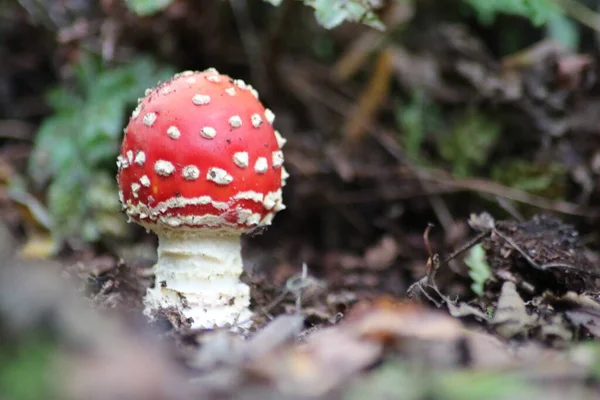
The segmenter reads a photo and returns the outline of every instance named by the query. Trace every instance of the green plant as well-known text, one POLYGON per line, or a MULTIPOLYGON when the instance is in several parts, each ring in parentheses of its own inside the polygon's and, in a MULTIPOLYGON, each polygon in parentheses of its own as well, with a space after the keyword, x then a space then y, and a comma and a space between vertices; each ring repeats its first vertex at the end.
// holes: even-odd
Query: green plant
POLYGON ((474 400, 485 399, 494 400, 527 399, 542 398, 540 390, 522 376, 514 373, 498 371, 480 371, 456 370, 439 375, 436 384, 433 389, 433 397, 442 400, 474 400))
POLYGON ((396 120, 402 132, 402 140, 406 154, 415 162, 420 163, 420 157, 421 147, 426 138, 428 132, 435 130, 442 129, 443 125, 440 111, 436 103, 427 97, 424 91, 420 90, 416 90, 411 93, 409 100, 397 108, 396 116, 396 120))
MULTIPOLYGON (((374 28, 382 30, 385 28, 383 24, 377 16, 372 10, 376 2, 369 0, 303 0, 304 4, 311 7, 315 10, 315 16, 319 24, 328 29, 332 29, 346 21, 363 23, 374 28)), ((125 0, 127 7, 133 12, 140 16, 147 16, 155 14, 164 10, 172 4, 174 0, 125 0)), ((283 0, 264 0, 274 6, 279 6, 283 0)), ((408 0, 395 0, 398 1, 410 1, 408 0)))
POLYGON ((119 212, 116 182, 111 176, 115 169, 115 159, 128 108, 133 108, 136 98, 148 87, 155 85, 157 81, 168 78, 175 72, 169 68, 159 67, 150 58, 140 57, 127 64, 114 68, 105 68, 98 57, 84 53, 76 66, 76 81, 70 88, 65 85, 51 90, 47 95, 47 100, 56 112, 44 120, 38 131, 29 165, 29 175, 35 185, 39 188, 49 184, 47 198, 48 209, 53 219, 53 233, 60 237, 79 236, 88 241, 97 240, 103 233, 119 235, 126 231, 121 220, 107 217, 119 212))
POLYGON ((360 22, 372 27, 383 30, 384 26, 383 24, 372 10, 373 5, 371 1, 367 0, 303 0, 306 5, 312 7, 315 11, 315 16, 318 23, 327 29, 332 29, 346 21, 353 22, 360 22))
POLYGON ((450 400, 477 400, 482 399, 497 400, 542 398, 539 388, 522 377, 513 373, 501 371, 477 371, 466 369, 459 369, 446 370, 439 368, 430 368, 423 364, 406 362, 396 358, 388 358, 381 367, 349 383, 341 398, 345 400, 374 399, 403 399, 408 400, 427 399, 450 400))
POLYGON ((481 244, 477 244, 471 248, 465 260, 465 264, 469 267, 469 276, 473 281, 471 288, 478 296, 482 296, 484 293, 484 288, 486 281, 492 277, 491 269, 485 258, 486 254, 481 244))
POLYGON ((165 9, 173 3, 173 0, 125 0, 125 3, 130 10, 136 14, 140 16, 149 16, 160 12, 165 9))
POLYGON ((564 195, 566 179, 568 172, 563 166, 558 163, 536 163, 518 159, 506 161, 493 167, 491 172, 491 176, 493 180, 508 186, 542 196, 554 198, 560 198, 564 195))
POLYGON ((11 342, 0 344, 0 399, 38 400, 52 398, 56 395, 51 378, 57 378, 50 373, 52 364, 57 353, 56 345, 42 334, 25 334, 17 343, 11 342))
POLYGON ((420 370, 418 365, 403 362, 397 359, 392 358, 376 370, 357 379, 350 382, 343 396, 343 400, 382 399, 393 399, 416 400, 425 398, 427 391, 427 387, 431 380, 430 374, 419 374, 415 372, 420 370))
POLYGON ((451 163, 454 175, 460 177, 470 176, 475 168, 484 165, 488 158, 488 154, 495 144, 499 136, 501 129, 501 125, 496 121, 487 116, 476 109, 470 109, 465 112, 453 126, 451 130, 446 132, 442 131, 436 143, 439 152, 443 159, 451 163))
POLYGON ((471 6, 480 22, 484 24, 488 24, 492 23, 498 14, 507 14, 520 16, 529 19, 533 24, 538 26, 542 25, 557 15, 562 15, 562 11, 556 1, 550 0, 463 0, 471 6))
MULTIPOLYGON (((474 12, 479 22, 484 25, 488 25, 494 22, 497 15, 502 14, 519 16, 528 19, 534 26, 541 27, 545 25, 547 36, 557 41, 570 48, 577 48, 579 41, 579 33, 577 24, 565 15, 565 9, 562 8, 560 2, 553 0, 464 0, 474 12)), ((515 33, 513 30, 508 33, 515 33)))
MULTIPOLYGON (((315 16, 318 23, 326 29, 333 29, 346 21, 353 22, 359 22, 383 31, 385 27, 377 15, 372 10, 378 2, 371 0, 302 0, 305 5, 312 7, 315 11, 315 16)), ((264 0, 275 6, 279 6, 283 0, 264 0)), ((394 0, 397 1, 413 1, 411 0, 394 0)))
MULTIPOLYGON (((327 29, 332 29, 346 21, 355 22, 360 22, 378 29, 385 29, 382 23, 372 10, 373 5, 370 0, 302 0, 305 5, 312 7, 315 11, 315 16, 319 24, 327 29)), ((283 0, 264 0, 275 6, 279 6, 283 0)))

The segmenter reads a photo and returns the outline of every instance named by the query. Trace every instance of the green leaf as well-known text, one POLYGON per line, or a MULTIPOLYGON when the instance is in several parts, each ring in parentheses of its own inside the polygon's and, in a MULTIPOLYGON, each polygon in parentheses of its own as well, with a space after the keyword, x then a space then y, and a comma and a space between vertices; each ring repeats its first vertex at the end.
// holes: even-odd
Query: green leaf
POLYGON ((350 382, 343 396, 343 400, 384 399, 392 399, 415 400, 426 398, 427 389, 429 377, 425 375, 419 375, 415 374, 416 369, 410 364, 395 361, 384 363, 381 367, 368 374, 358 378, 350 382))
POLYGON ((449 400, 502 400, 543 398, 536 387, 521 376, 501 371, 487 372, 474 371, 466 369, 449 370, 429 368, 420 363, 399 362, 393 359, 384 363, 381 367, 359 377, 348 384, 342 395, 342 400, 385 399, 398 399, 409 400, 426 399, 449 400))
POLYGON ((46 102, 55 110, 60 113, 71 113, 75 111, 81 104, 82 100, 81 96, 62 88, 55 88, 47 92, 45 98, 46 102))
POLYGON ((131 66, 125 65, 120 68, 103 72, 98 78, 94 84, 90 89, 88 96, 89 102, 97 103, 108 102, 119 102, 118 106, 127 100, 132 101, 131 91, 132 87, 137 89, 136 78, 131 72, 131 66))
POLYGON ((534 194, 547 197, 560 197, 564 194, 565 186, 565 179, 568 172, 560 163, 535 163, 518 159, 505 162, 494 167, 491 172, 491 176, 493 180, 502 184, 534 194))
MULTIPOLYGON (((315 16, 318 23, 326 29, 333 29, 346 21, 353 22, 359 22, 379 30, 385 30, 385 26, 378 17, 372 10, 373 5, 379 3, 371 0, 303 0, 304 4, 311 7, 315 10, 315 16)), ((283 0, 263 0, 275 6, 279 6, 283 0)), ((395 0, 398 1, 412 1, 410 0, 395 0)))
POLYGON ((473 282, 471 288, 478 296, 482 296, 484 293, 484 287, 487 280, 491 278, 492 274, 491 269, 486 260, 486 253, 481 244, 477 244, 471 248, 465 260, 465 264, 469 267, 469 275, 473 282))
POLYGON ((127 235, 128 231, 128 225, 126 220, 120 210, 121 206, 118 195, 118 189, 116 181, 113 177, 104 172, 99 172, 92 176, 93 185, 91 185, 86 193, 86 201, 90 208, 91 215, 89 232, 90 236, 94 232, 98 235, 106 235, 114 237, 123 237, 127 235))
POLYGON ((78 168, 73 164, 71 169, 63 171, 60 177, 51 183, 48 193, 48 208, 54 219, 54 232, 60 237, 76 236, 86 241, 94 241, 105 235, 116 237, 123 237, 129 232, 126 220, 120 212, 120 205, 117 194, 118 190, 115 179, 107 173, 102 171, 91 171, 78 168))
POLYGON ((53 176, 70 163, 76 150, 75 144, 72 139, 71 134, 76 128, 76 120, 73 113, 58 114, 45 120, 38 131, 32 154, 29 160, 28 171, 30 176, 37 185, 43 185, 53 176))
POLYGON ((463 0, 472 7, 481 23, 487 25, 493 23, 497 14, 506 14, 520 16, 529 19, 531 23, 537 26, 541 26, 549 20, 557 15, 563 14, 561 9, 554 0, 463 0))
MULTIPOLYGON (((108 69, 103 66, 99 57, 84 53, 76 67, 78 80, 76 87, 52 89, 46 97, 58 112, 44 120, 37 135, 32 156, 29 162, 29 174, 34 182, 41 185, 50 182, 47 195, 48 209, 55 223, 53 233, 60 237, 66 237, 76 235, 92 242, 104 234, 121 234, 124 228, 118 221, 123 219, 121 215, 116 216, 119 211, 118 207, 109 211, 102 209, 103 217, 95 215, 87 196, 89 188, 95 187, 93 183, 105 172, 102 168, 109 168, 112 174, 120 142, 122 129, 126 122, 126 115, 135 104, 138 97, 143 96, 146 88, 153 87, 160 81, 172 77, 174 69, 159 66, 150 57, 139 57, 126 64, 108 69)), ((102 194, 116 198, 118 189, 110 177, 111 186, 102 194)))
POLYGON ((547 25, 547 32, 549 37, 564 45, 566 47, 575 51, 579 46, 580 36, 578 25, 572 20, 563 15, 558 14, 549 18, 547 25))
POLYGON ((81 146, 81 150, 85 152, 91 151, 98 142, 108 140, 116 145, 120 136, 125 115, 125 103, 121 101, 112 102, 104 101, 102 102, 91 102, 83 109, 82 116, 85 122, 78 133, 81 146))
POLYGON ((434 386, 434 398, 442 400, 507 400, 529 398, 541 398, 540 394, 534 386, 526 381, 523 377, 513 374, 503 372, 471 371, 458 371, 445 374, 438 379, 438 384, 434 386))
POLYGON ((7 344, 0 344, 0 398, 5 399, 32 400, 39 400, 53 398, 57 398, 48 373, 51 369, 53 360, 57 352, 56 345, 42 335, 26 334, 17 343, 7 344))
POLYGON ((404 134, 404 144, 406 154, 413 160, 417 160, 420 152, 421 145, 425 136, 425 132, 423 118, 423 93, 421 92, 414 93, 410 103, 402 108, 397 114, 398 122, 404 134))
POLYGON ((149 16, 157 13, 162 11, 172 4, 174 0, 125 0, 126 5, 131 11, 140 16, 149 16))
POLYGON ((369 2, 356 0, 305 0, 305 4, 309 5, 315 9, 315 17, 320 25, 327 29, 332 29, 346 21, 353 22, 360 22, 377 29, 383 30, 386 28, 376 15, 371 11, 369 2))
POLYGON ((127 100, 133 104, 135 104, 135 99, 144 95, 145 90, 150 87, 154 87, 159 81, 164 81, 171 78, 175 74, 175 70, 170 67, 162 67, 156 64, 154 60, 148 57, 139 57, 125 67, 130 77, 128 80, 129 84, 124 88, 122 89, 122 93, 127 95, 127 100))
POLYGON ((102 66, 102 59, 99 57, 89 52, 83 51, 80 54, 78 62, 75 68, 75 74, 81 88, 87 93, 92 88, 97 81, 98 76, 101 72, 102 66))
POLYGON ((85 194, 92 177, 90 171, 85 168, 81 168, 76 163, 72 163, 69 168, 65 168, 57 178, 53 180, 48 189, 47 197, 48 209, 53 218, 53 233, 62 238, 79 235, 81 226, 86 217, 87 205, 85 201, 85 194))
POLYGON ((90 141, 86 142, 86 147, 85 154, 82 154, 82 157, 85 157, 85 163, 93 166, 94 169, 99 168, 103 166, 110 165, 111 169, 115 163, 113 159, 119 150, 119 142, 105 136, 94 136, 90 141))
POLYGON ((437 129, 441 124, 440 112, 435 103, 426 97, 424 92, 420 90, 414 90, 408 103, 401 105, 396 113, 397 122, 401 129, 403 142, 406 154, 410 158, 415 162, 419 162, 421 146, 426 137, 428 131, 437 129))

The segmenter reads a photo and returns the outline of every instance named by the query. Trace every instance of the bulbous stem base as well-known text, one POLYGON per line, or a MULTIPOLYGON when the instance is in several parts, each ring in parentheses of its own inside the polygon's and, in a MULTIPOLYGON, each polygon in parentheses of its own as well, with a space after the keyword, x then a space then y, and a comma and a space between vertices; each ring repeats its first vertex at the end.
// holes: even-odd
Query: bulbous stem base
POLYGON ((208 236, 196 236, 188 235, 181 237, 159 233, 158 260, 154 268, 156 279, 154 287, 149 289, 144 299, 145 308, 144 313, 151 318, 156 310, 173 307, 187 319, 191 319, 191 328, 211 328, 237 324, 242 328, 247 327, 251 324, 248 320, 252 315, 249 309, 250 297, 250 288, 238 279, 243 271, 240 235, 208 236))

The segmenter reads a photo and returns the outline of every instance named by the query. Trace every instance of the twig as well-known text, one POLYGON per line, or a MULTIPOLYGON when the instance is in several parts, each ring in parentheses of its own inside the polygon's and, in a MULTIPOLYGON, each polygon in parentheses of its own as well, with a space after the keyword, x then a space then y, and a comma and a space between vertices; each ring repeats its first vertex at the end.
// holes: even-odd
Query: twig
POLYGON ((517 251, 534 267, 541 270, 541 267, 511 238, 505 235, 496 228, 495 220, 489 212, 483 212, 479 214, 471 214, 468 222, 471 227, 472 228, 481 232, 481 233, 494 234, 498 236, 506 242, 517 251))
MULTIPOLYGON (((384 200, 395 200, 412 198, 425 195, 455 193, 461 191, 468 191, 496 196, 529 205, 534 207, 564 214, 593 218, 600 218, 600 208, 587 207, 561 200, 551 200, 500 184, 482 179, 454 179, 441 173, 429 173, 419 179, 430 183, 419 192, 408 193, 404 190, 394 193, 379 194, 379 193, 354 195, 350 193, 344 193, 331 200, 337 203, 358 203, 367 202, 374 197, 384 200)), ((399 173, 404 174, 405 170, 399 173)))
POLYGON ((431 230, 434 226, 433 224, 429 223, 423 234, 424 243, 429 255, 426 266, 426 272, 425 276, 408 287, 407 292, 408 297, 412 297, 415 290, 419 289, 420 293, 424 295, 427 299, 433 303, 439 308, 442 304, 434 299, 427 291, 426 289, 433 289, 436 294, 444 301, 445 297, 439 290, 435 282, 436 273, 440 266, 439 255, 433 252, 430 244, 429 235, 431 230))
POLYGON ((441 262, 438 254, 432 252, 429 237, 430 231, 433 225, 429 224, 424 233, 424 238, 425 246, 428 252, 429 256, 426 269, 426 275, 418 281, 412 284, 407 290, 408 297, 412 297, 417 288, 425 297, 439 308, 443 304, 434 299, 425 289, 432 289, 442 300, 442 302, 451 303, 452 301, 446 296, 441 293, 435 282, 437 272, 441 266, 448 264, 461 254, 474 246, 491 233, 489 229, 480 233, 458 249, 452 253, 441 262))
POLYGON ((600 216, 600 209, 594 208, 583 207, 573 203, 559 200, 552 200, 535 195, 530 194, 520 190, 512 188, 493 182, 476 179, 467 179, 463 180, 438 180, 439 183, 452 185, 456 188, 491 194, 534 206, 538 208, 545 209, 567 214, 596 218, 600 216))
MULTIPOLYGON (((299 290, 295 290, 296 294, 296 312, 300 314, 302 307, 302 291, 301 289, 299 290)), ((307 264, 303 262, 302 267, 302 272, 300 276, 300 278, 301 282, 306 282, 307 278, 307 264)), ((286 286, 290 284, 289 280, 286 285, 286 286)), ((300 288, 303 285, 299 285, 300 288)), ((293 292, 295 291, 293 290, 289 290, 293 292)))
POLYGON ((493 233, 497 235, 505 241, 512 247, 522 255, 531 265, 537 269, 542 270, 541 266, 536 262, 519 246, 518 246, 516 242, 509 237, 505 235, 499 231, 494 227, 492 230, 493 233))
POLYGON ((446 264, 474 246, 490 234, 489 232, 481 232, 471 239, 468 242, 457 249, 445 258, 439 265, 444 265, 446 264))
MULTIPOLYGON (((303 291, 313 285, 323 286, 314 279, 308 277, 308 271, 307 264, 303 263, 302 268, 302 272, 294 275, 287 279, 286 283, 282 292, 272 301, 264 307, 260 307, 261 313, 270 319, 274 319, 270 314, 270 312, 273 308, 282 303, 289 294, 294 294, 296 297, 295 305, 297 314, 301 312, 302 300, 302 295, 303 291)), ((233 326, 241 326, 246 324, 252 320, 251 318, 240 322, 236 322, 233 326)), ((222 328, 226 330, 230 328, 222 328)))

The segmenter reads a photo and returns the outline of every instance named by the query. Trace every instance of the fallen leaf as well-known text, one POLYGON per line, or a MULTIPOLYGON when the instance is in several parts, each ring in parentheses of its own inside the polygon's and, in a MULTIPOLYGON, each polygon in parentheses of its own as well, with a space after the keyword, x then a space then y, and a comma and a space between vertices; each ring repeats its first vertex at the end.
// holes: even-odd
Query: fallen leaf
POLYGON ((49 232, 32 232, 27 239, 26 243, 20 248, 20 256, 22 259, 35 260, 47 259, 53 256, 58 251, 59 243, 51 236, 49 232))
POLYGON ((531 322, 531 317, 528 315, 525 304, 521 297, 517 292, 515 283, 508 281, 503 283, 501 293, 491 323, 499 334, 507 339, 519 334, 526 333, 531 322))
POLYGON ((457 320, 440 311, 432 310, 420 304, 399 302, 385 297, 372 302, 359 303, 350 312, 345 323, 350 325, 359 336, 383 343, 390 343, 405 338, 414 338, 422 340, 428 340, 451 341, 460 339, 462 335, 462 324, 457 320))
POLYGON ((565 314, 569 321, 574 324, 580 326, 584 327, 590 334, 600 339, 600 311, 596 310, 588 309, 580 309, 576 310, 566 311, 565 314))
POLYGON ((447 306, 450 313, 453 317, 457 318, 473 316, 474 317, 479 318, 485 321, 489 320, 489 316, 485 313, 479 309, 466 303, 462 302, 455 304, 451 302, 447 302, 447 306))
POLYGON ((376 245, 367 249, 364 256, 365 261, 368 267, 377 270, 386 269, 394 261, 399 254, 400 248, 395 239, 390 234, 382 237, 376 245))
POLYGON ((304 344, 267 354, 254 361, 250 368, 250 372, 270 381, 281 393, 299 396, 321 396, 359 372, 370 366, 380 358, 383 349, 383 345, 370 341, 361 340, 352 330, 336 326, 320 330, 309 336, 304 344))

